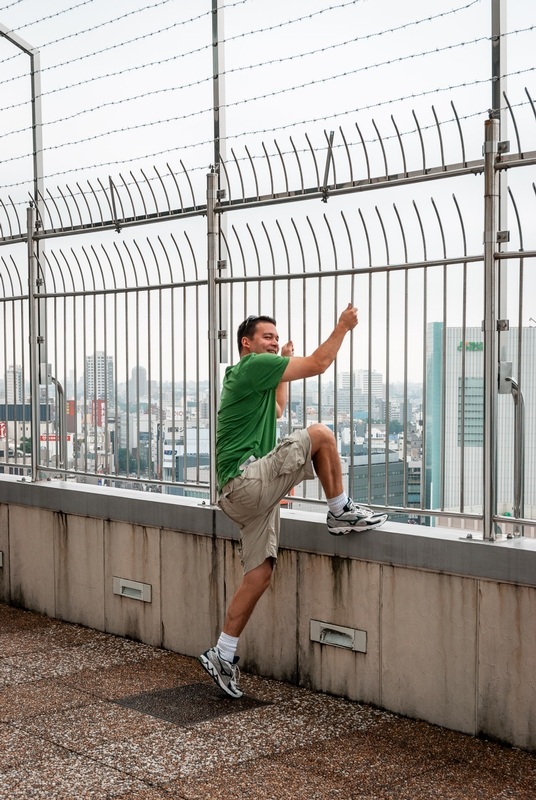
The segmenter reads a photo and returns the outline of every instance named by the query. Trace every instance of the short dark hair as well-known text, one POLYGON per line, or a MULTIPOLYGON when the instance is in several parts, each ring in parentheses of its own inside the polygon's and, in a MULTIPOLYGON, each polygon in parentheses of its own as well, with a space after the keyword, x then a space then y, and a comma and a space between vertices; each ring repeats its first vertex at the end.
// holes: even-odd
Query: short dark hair
POLYGON ((237 342, 239 354, 241 354, 242 350, 241 341, 244 336, 250 339, 254 336, 258 322, 266 322, 276 325, 276 320, 270 316, 264 315, 250 315, 240 324, 237 330, 237 342))

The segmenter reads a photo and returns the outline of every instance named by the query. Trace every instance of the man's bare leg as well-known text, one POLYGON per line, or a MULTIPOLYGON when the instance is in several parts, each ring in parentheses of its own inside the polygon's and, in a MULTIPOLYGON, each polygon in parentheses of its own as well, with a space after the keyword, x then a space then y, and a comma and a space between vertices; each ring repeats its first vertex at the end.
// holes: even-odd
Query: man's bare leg
POLYGON ((317 423, 308 427, 307 431, 311 439, 311 457, 317 474, 327 498, 337 497, 344 491, 341 466, 334 435, 327 426, 317 423))
POLYGON ((262 564, 245 574, 239 587, 235 593, 229 605, 223 630, 225 634, 235 637, 239 637, 250 617, 258 601, 270 584, 273 567, 273 558, 267 558, 262 564))

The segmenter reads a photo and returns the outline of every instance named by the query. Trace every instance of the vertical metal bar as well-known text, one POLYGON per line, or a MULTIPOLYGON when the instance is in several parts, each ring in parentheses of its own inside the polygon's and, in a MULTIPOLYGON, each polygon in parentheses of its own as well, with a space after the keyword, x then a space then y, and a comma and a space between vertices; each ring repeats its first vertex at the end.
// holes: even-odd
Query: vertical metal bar
MULTIPOLYGON (((207 174, 207 256, 208 278, 209 366, 209 394, 210 398, 209 421, 210 451, 209 480, 210 502, 213 506, 217 501, 217 482, 215 456, 216 452, 216 432, 219 392, 219 361, 217 357, 218 335, 217 307, 218 301, 216 278, 218 265, 219 222, 219 216, 215 211, 218 189, 218 175, 214 172, 207 174)), ((186 427, 185 429, 185 458, 186 456, 186 427)))
POLYGON ((498 292, 497 270, 495 260, 499 215, 499 176, 495 167, 499 137, 499 120, 491 118, 485 121, 484 168, 485 190, 484 265, 484 318, 483 322, 484 342, 484 433, 483 466, 484 483, 483 488, 483 539, 495 541, 495 526, 493 520, 496 502, 496 476, 497 472, 496 455, 497 389, 498 354, 497 329, 498 292))
MULTIPOLYGON (((508 110, 502 102, 507 90, 507 0, 492 0, 491 7, 491 61, 492 81, 491 116, 498 121, 497 141, 505 141, 507 137, 507 118, 508 110)), ((507 170, 501 170, 498 179, 499 205, 498 209, 497 230, 507 230, 507 185, 508 179, 507 170)), ((507 278, 508 264, 499 262, 498 267, 498 306, 497 310, 499 319, 507 319, 507 278)), ((499 360, 508 360, 506 351, 508 332, 499 332, 498 341, 499 360)), ((503 248, 500 244, 497 248, 500 252, 503 248)))
POLYGON ((39 404, 40 400, 39 393, 39 365, 38 300, 36 296, 38 272, 38 261, 33 238, 36 222, 36 208, 32 206, 27 209, 27 232, 28 254, 29 286, 29 324, 30 346, 31 430, 32 481, 38 480, 39 440, 40 422, 39 414, 40 410, 39 404))
MULTIPOLYGON (((227 160, 227 156, 225 151, 226 133, 225 94, 225 84, 224 80, 225 70, 224 35, 224 7, 221 0, 212 0, 212 28, 213 72, 213 122, 214 144, 214 169, 219 170, 220 159, 227 160)), ((220 180, 220 187, 224 182, 220 180)))

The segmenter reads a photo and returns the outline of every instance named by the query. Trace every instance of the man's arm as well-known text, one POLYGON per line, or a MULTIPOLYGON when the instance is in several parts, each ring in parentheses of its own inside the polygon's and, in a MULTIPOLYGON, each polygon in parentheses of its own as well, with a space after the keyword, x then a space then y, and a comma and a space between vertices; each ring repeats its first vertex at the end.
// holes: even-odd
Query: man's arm
POLYGON ((316 376, 324 373, 333 362, 341 346, 347 332, 356 327, 358 323, 357 309, 349 303, 347 308, 343 311, 335 328, 329 337, 309 357, 291 357, 281 379, 286 382, 294 380, 316 376))
MULTIPOLYGON (((283 415, 288 399, 288 381, 282 379, 279 384, 276 390, 276 415, 278 419, 283 415)), ((284 356, 294 356, 294 347, 292 341, 282 346, 280 355, 284 356)))

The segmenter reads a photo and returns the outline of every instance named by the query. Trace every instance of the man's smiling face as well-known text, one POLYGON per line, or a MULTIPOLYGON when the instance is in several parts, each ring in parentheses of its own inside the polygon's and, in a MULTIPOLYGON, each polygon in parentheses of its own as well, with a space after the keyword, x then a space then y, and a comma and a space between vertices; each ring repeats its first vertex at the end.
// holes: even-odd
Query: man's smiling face
POLYGON ((271 323, 261 321, 257 323, 255 331, 252 338, 243 337, 242 342, 242 357, 250 353, 255 353, 259 354, 269 352, 267 353, 278 354, 279 350, 279 337, 276 327, 271 323))

